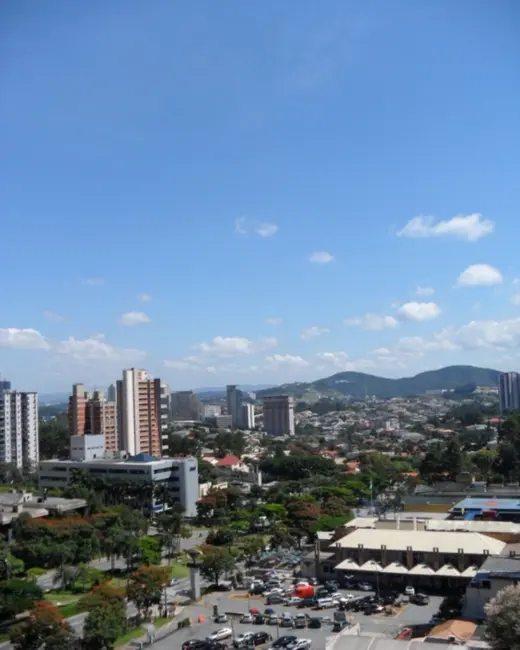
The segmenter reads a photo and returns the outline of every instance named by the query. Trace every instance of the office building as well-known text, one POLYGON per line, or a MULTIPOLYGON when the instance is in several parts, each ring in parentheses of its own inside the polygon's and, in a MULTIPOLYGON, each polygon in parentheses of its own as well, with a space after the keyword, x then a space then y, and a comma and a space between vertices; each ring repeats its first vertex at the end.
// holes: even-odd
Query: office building
POLYGON ((105 452, 105 440, 103 435, 90 435, 79 435, 71 436, 70 441, 70 459, 76 461, 89 461, 104 458, 105 452))
POLYGON ((38 394, 34 392, 22 392, 7 390, 1 390, 0 395, 0 462, 13 464, 19 469, 28 464, 36 464, 39 459, 38 394))
POLYGON ((520 374, 516 372, 509 372, 500 374, 499 383, 499 399, 501 412, 514 411, 520 410, 520 374))
POLYGON ((265 431, 270 435, 276 436, 295 435, 294 412, 294 399, 290 396, 279 395, 281 396, 275 396, 265 397, 263 401, 264 427, 265 431))
POLYGON ((221 415, 222 411, 220 404, 203 404, 203 419, 214 417, 221 415))
POLYGON ((241 428, 249 430, 255 428, 255 414, 254 405, 249 403, 243 403, 241 410, 241 428))
POLYGON ((131 368, 123 371, 123 379, 116 382, 116 394, 120 448, 132 456, 142 452, 155 456, 160 456, 163 450, 167 449, 166 431, 168 422, 169 392, 168 386, 159 379, 152 378, 146 370, 131 368))
POLYGON ((11 390, 11 382, 7 380, 0 380, 0 392, 3 391, 7 391, 11 390))
POLYGON ((116 401, 105 400, 103 392, 99 391, 86 392, 83 384, 74 384, 72 394, 69 398, 68 414, 69 436, 100 435, 104 436, 106 450, 113 451, 119 449, 120 442, 118 434, 116 401))
POLYGON ((107 392, 107 400, 112 402, 116 402, 117 391, 116 390, 116 385, 111 383, 108 387, 107 392))
POLYGON ((240 425, 242 402, 242 392, 238 389, 236 385, 229 385, 226 387, 227 409, 227 414, 231 416, 232 428, 238 428, 240 425))
MULTIPOLYGON (((73 477, 76 469, 108 482, 123 482, 146 486, 167 487, 172 501, 181 505, 189 518, 197 515, 196 503, 199 497, 198 464, 196 458, 163 458, 156 461, 146 454, 141 453, 134 457, 115 459, 100 459, 80 461, 70 460, 62 461, 58 460, 40 461, 39 466, 39 489, 62 488, 69 484, 73 477)), ((160 496, 151 497, 150 510, 154 512, 160 512, 164 509, 160 496)))
POLYGON ((171 394, 171 418, 175 421, 181 421, 190 420, 199 421, 203 419, 204 413, 204 406, 194 391, 178 391, 171 394))

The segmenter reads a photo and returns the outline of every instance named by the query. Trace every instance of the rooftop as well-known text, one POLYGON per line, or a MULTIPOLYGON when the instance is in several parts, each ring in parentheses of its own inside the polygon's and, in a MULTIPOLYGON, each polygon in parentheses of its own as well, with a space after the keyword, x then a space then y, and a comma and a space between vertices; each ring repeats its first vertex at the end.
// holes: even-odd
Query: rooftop
POLYGON ((520 511, 520 499, 495 498, 467 497, 453 506, 453 510, 505 510, 512 511, 510 510, 520 511))
POLYGON ((380 549, 383 544, 390 550, 401 551, 410 546, 417 552, 433 552, 433 548, 438 548, 440 553, 457 553, 459 548, 463 548, 466 555, 482 555, 486 552, 492 555, 499 555, 506 545, 504 542, 478 533, 468 532, 441 532, 427 531, 393 530, 389 529, 377 531, 370 529, 357 529, 332 544, 331 548, 338 546, 345 548, 358 548, 361 543, 365 549, 380 549))

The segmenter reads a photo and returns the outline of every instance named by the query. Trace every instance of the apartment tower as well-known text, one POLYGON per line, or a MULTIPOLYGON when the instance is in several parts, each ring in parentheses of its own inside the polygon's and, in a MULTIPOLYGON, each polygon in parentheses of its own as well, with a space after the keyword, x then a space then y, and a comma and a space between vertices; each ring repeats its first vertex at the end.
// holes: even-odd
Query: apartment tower
POLYGON ((0 462, 13 464, 19 469, 28 464, 33 465, 39 462, 38 396, 36 392, 21 392, 2 389, 0 393, 0 462))
POLYGON ((163 439, 168 417, 168 399, 169 387, 158 379, 152 378, 146 370, 132 368, 123 371, 123 379, 117 381, 118 424, 120 433, 121 449, 132 455, 144 453, 154 456, 160 456, 163 450, 167 448, 167 441, 163 439))
POLYGON ((294 412, 294 401, 292 397, 282 395, 276 396, 265 397, 263 401, 264 427, 265 431, 270 435, 276 436, 295 435, 294 412))
POLYGON ((520 410, 520 374, 516 372, 509 372, 500 374, 499 383, 499 395, 500 409, 502 413, 508 411, 516 411, 520 410))
POLYGON ((69 436, 103 435, 105 439, 105 449, 109 451, 115 451, 119 449, 116 402, 105 399, 102 391, 86 392, 83 384, 74 384, 72 394, 69 398, 68 416, 69 426, 69 436))

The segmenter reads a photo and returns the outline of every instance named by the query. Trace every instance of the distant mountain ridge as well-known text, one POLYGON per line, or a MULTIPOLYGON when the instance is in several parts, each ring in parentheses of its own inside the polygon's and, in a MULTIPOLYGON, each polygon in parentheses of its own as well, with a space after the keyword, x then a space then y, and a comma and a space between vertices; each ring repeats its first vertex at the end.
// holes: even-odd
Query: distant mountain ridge
POLYGON ((322 397, 349 397, 361 398, 371 396, 386 398, 411 396, 423 394, 429 391, 450 390, 469 384, 488 387, 497 386, 501 372, 496 370, 471 366, 450 366, 435 370, 423 372, 411 377, 393 379, 357 372, 341 372, 328 377, 309 382, 300 382, 285 384, 257 392, 257 397, 261 398, 269 395, 288 394, 298 399, 308 401, 322 397))

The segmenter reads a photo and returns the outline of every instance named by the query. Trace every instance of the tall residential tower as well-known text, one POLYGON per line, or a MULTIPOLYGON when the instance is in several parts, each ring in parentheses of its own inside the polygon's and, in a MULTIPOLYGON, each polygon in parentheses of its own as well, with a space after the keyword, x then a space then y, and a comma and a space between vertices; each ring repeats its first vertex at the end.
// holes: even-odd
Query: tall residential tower
POLYGON ((276 396, 265 397, 263 401, 264 427, 265 431, 270 435, 276 436, 295 435, 294 410, 294 402, 293 397, 282 395, 276 396))
POLYGON ((0 394, 0 462, 13 464, 20 469, 26 464, 36 464, 39 460, 38 394, 34 392, 21 392, 1 389, 0 394))
POLYGON ((512 411, 516 411, 520 410, 520 374, 516 372, 509 372, 500 374, 499 383, 499 394, 500 408, 501 412, 512 411))

